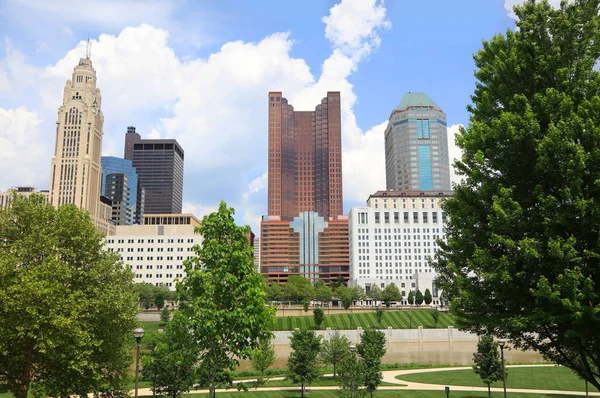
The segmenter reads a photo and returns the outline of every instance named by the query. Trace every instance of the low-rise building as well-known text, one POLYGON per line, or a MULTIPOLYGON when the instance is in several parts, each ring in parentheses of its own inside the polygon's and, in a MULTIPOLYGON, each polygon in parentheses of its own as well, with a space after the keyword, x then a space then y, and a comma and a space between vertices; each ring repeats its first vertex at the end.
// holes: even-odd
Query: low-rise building
POLYGON ((438 249, 437 239, 445 241, 446 237, 444 227, 446 221, 446 214, 440 206, 444 199, 452 196, 452 191, 379 191, 370 196, 365 207, 355 207, 351 209, 349 217, 350 261, 350 286, 363 286, 367 293, 374 284, 382 289, 393 282, 398 287, 403 297, 402 303, 406 305, 409 292, 419 289, 423 294, 428 288, 433 296, 433 305, 439 304, 439 293, 434 284, 435 272, 429 263, 438 249))
POLYGON ((42 194, 47 202, 48 201, 49 191, 45 190, 38 191, 35 187, 13 187, 5 191, 0 193, 0 209, 3 209, 9 207, 12 200, 12 197, 15 193, 20 195, 29 196, 34 193, 42 194))
POLYGON ((119 253, 121 261, 130 267, 135 274, 134 281, 138 283, 150 283, 157 286, 162 284, 174 290, 176 285, 176 281, 184 277, 184 269, 183 262, 194 255, 193 247, 202 242, 202 235, 195 233, 195 228, 201 225, 200 221, 192 214, 153 214, 144 216, 144 225, 122 225, 116 226, 114 235, 107 236, 107 249, 119 253))

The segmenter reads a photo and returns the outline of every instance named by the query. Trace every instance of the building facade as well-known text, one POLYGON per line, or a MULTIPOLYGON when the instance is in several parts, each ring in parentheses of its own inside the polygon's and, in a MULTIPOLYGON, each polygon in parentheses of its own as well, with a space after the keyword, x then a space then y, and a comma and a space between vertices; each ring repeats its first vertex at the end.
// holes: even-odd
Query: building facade
POLYGON ((446 215, 441 206, 443 200, 452 196, 452 191, 379 191, 370 196, 365 207, 355 207, 351 209, 349 217, 350 259, 350 286, 360 285, 368 292, 374 284, 383 289, 392 282, 398 287, 402 294, 404 305, 409 292, 419 289, 423 294, 427 288, 433 293, 433 304, 439 304, 439 293, 433 282, 436 275, 429 262, 439 248, 436 240, 446 241, 445 229, 446 215))
POLYGON ((102 194, 112 200, 113 205, 112 210, 112 220, 118 225, 143 224, 145 196, 145 191, 139 182, 136 169, 131 165, 133 161, 110 156, 104 156, 101 158, 102 172, 102 194))
POLYGON ((391 113, 385 134, 386 186, 388 190, 437 191, 451 191, 446 115, 438 105, 424 93, 406 93, 400 103, 391 113))
POLYGON ((144 214, 178 214, 182 212, 183 194, 184 151, 175 139, 141 139, 139 134, 135 133, 135 128, 130 126, 126 135, 124 157, 131 161, 138 174, 138 180, 145 191, 144 214))
POLYGON ((329 92, 312 111, 296 111, 281 92, 270 92, 268 98, 268 215, 263 217, 261 228, 259 264, 261 272, 268 280, 285 283, 289 275, 301 275, 313 281, 320 280, 329 283, 340 275, 349 278, 348 229, 347 218, 343 214, 341 140, 341 109, 339 92, 329 92))
POLYGON ((32 194, 35 193, 43 195, 45 201, 48 201, 49 195, 49 190, 43 190, 39 191, 33 187, 13 187, 4 192, 0 192, 0 210, 4 209, 9 207, 11 203, 13 195, 16 194, 23 195, 28 197, 32 194))
POLYGON ((177 281, 185 276, 183 262, 195 255, 193 249, 194 245, 202 243, 202 237, 193 230, 200 225, 200 221, 194 216, 190 214, 164 214, 144 216, 144 225, 128 225, 116 226, 114 235, 107 237, 107 246, 108 250, 119 253, 120 258, 134 273, 134 283, 150 283, 157 286, 162 284, 174 291, 177 281))
POLYGON ((63 93, 63 102, 58 111, 55 147, 51 165, 50 182, 50 201, 52 205, 73 204, 82 209, 87 210, 99 231, 108 234, 110 220, 102 218, 106 213, 105 204, 100 201, 101 191, 101 166, 100 159, 101 155, 104 119, 101 109, 101 100, 100 89, 96 87, 96 74, 90 59, 86 57, 81 59, 74 69, 71 80, 67 80, 63 93))

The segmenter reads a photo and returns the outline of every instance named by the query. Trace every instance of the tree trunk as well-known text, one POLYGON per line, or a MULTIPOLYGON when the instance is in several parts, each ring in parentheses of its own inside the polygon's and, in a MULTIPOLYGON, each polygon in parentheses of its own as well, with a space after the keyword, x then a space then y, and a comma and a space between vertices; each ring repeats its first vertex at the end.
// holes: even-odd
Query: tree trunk
POLYGON ((209 398, 215 398, 216 395, 215 390, 215 374, 213 373, 212 372, 209 378, 209 398))
POLYGON ((333 365, 333 378, 336 379, 336 363, 334 360, 333 365))
POLYGON ((302 382, 301 387, 301 398, 304 398, 305 385, 304 382, 302 382))
POLYGON ((30 345, 25 356, 20 378, 18 380, 20 384, 18 385, 17 389, 14 393, 15 398, 27 398, 29 387, 32 380, 32 371, 33 353, 33 349, 30 345))
POLYGON ((492 398, 490 385, 488 382, 488 397, 491 398, 492 398))

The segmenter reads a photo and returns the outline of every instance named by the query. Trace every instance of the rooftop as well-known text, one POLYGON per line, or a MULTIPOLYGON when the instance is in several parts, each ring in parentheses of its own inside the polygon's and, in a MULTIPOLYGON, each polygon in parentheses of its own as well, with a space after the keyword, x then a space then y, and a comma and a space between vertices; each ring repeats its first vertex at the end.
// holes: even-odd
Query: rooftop
POLYGON ((400 103, 396 108, 396 110, 404 110, 411 106, 432 106, 436 108, 440 108, 427 94, 423 93, 417 93, 407 92, 403 97, 400 103))

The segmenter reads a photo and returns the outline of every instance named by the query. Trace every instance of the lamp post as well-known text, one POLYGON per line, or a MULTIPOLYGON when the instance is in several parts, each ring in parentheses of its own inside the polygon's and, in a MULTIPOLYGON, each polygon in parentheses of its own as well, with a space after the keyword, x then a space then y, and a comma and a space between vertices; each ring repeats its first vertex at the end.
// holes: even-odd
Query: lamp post
POLYGON ((412 329, 412 315, 410 312, 408 315, 410 324, 409 329, 412 329))
POLYGON ((506 341, 504 340, 498 340, 498 344, 500 348, 501 352, 502 375, 503 382, 504 398, 506 398, 507 397, 506 386, 505 367, 504 360, 504 348, 506 341))
POLYGON ((145 333, 143 328, 136 328, 133 332, 133 336, 135 337, 137 342, 136 359, 135 383, 135 398, 138 398, 138 388, 139 368, 139 358, 140 352, 141 340, 145 333))

